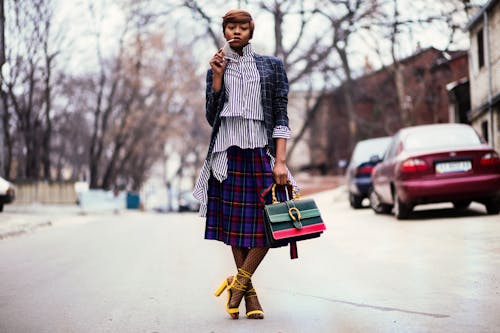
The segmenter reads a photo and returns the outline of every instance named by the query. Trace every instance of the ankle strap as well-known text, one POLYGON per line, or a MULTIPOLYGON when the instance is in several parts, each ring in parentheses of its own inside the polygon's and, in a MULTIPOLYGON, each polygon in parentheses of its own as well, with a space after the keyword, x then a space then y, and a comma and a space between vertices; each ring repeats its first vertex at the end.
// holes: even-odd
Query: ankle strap
POLYGON ((245 292, 246 292, 247 288, 247 285, 241 282, 238 278, 239 274, 233 277, 233 280, 230 286, 230 289, 234 289, 239 290, 245 292))
POLYGON ((239 278, 245 278, 249 280, 251 279, 252 275, 252 274, 240 268, 239 267, 237 275, 233 278, 233 283, 231 284, 231 288, 242 291, 246 291, 247 289, 248 282, 245 284, 240 281, 239 278))
POLYGON ((252 275, 252 274, 241 268, 238 269, 238 274, 236 275, 246 278, 251 279, 252 275))
POLYGON ((248 289, 245 294, 245 297, 257 297, 257 294, 255 289, 253 287, 252 289, 248 289))

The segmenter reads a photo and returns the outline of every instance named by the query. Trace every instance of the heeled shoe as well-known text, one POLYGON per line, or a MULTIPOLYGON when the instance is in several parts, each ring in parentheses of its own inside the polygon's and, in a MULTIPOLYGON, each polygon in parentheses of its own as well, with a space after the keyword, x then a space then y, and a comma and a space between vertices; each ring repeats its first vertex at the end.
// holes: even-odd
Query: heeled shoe
POLYGON ((239 308, 229 308, 229 302, 231 298, 232 294, 231 290, 233 283, 235 279, 231 276, 230 276, 223 281, 215 292, 215 296, 219 297, 227 288, 228 292, 228 296, 226 304, 226 310, 230 316, 234 319, 238 319, 239 315, 239 308))
POLYGON ((223 281, 215 292, 215 296, 219 297, 223 291, 227 289, 228 295, 226 305, 226 310, 232 319, 239 319, 239 303, 242 301, 238 302, 238 307, 229 307, 230 302, 233 294, 232 291, 237 290, 241 291, 244 293, 247 289, 246 285, 238 280, 238 276, 239 277, 250 279, 251 278, 251 274, 241 269, 239 269, 236 277, 231 276, 227 278, 223 281))
POLYGON ((247 290, 244 297, 245 297, 245 301, 246 307, 247 310, 246 315, 248 319, 264 319, 264 313, 258 300, 256 292, 254 288, 247 290), (252 306, 248 306, 251 302, 255 302, 252 306), (251 299, 254 298, 256 299, 251 299))

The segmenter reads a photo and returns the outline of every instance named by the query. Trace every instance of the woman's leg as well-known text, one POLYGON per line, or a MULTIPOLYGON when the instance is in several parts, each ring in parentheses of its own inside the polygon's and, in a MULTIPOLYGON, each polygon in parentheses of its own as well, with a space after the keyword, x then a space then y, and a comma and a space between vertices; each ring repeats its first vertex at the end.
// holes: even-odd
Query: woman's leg
MULTIPOLYGON (((239 269, 245 273, 248 273, 248 275, 238 273, 237 277, 239 284, 249 287, 248 286, 251 280, 250 279, 251 275, 255 272, 259 265, 262 261, 267 253, 269 249, 268 247, 257 247, 248 249, 247 255, 239 269)), ((231 294, 231 298, 229 302, 229 308, 237 308, 241 301, 246 291, 234 289, 231 294)), ((238 256, 238 260, 242 259, 240 256, 245 252, 243 251, 236 250, 235 262, 238 256)), ((235 252, 233 247, 233 256, 235 252)), ((238 265, 238 261, 236 264, 238 265)))
POLYGON ((237 269, 241 268, 248 254, 249 248, 240 247, 232 246, 232 251, 235 262, 237 269))
MULTIPOLYGON (((251 281, 249 281, 245 295, 245 303, 246 311, 248 318, 253 319, 263 319, 264 317, 263 310, 251 281)), ((237 269, 242 267, 247 256, 250 248, 236 247, 232 246, 232 251, 235 262, 237 269)))

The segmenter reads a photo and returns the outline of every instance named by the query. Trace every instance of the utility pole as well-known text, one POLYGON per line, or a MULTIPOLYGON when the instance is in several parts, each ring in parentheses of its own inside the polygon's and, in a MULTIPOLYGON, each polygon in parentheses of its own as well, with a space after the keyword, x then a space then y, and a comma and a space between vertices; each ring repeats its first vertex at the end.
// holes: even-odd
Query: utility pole
POLYGON ((5 61, 5 23, 4 4, 4 0, 0 0, 0 92, 1 96, 0 105, 0 176, 4 176, 4 160, 5 156, 4 143, 4 134, 6 129, 3 128, 3 123, 4 115, 7 110, 5 110, 4 95, 5 93, 3 89, 3 77, 2 72, 5 61))

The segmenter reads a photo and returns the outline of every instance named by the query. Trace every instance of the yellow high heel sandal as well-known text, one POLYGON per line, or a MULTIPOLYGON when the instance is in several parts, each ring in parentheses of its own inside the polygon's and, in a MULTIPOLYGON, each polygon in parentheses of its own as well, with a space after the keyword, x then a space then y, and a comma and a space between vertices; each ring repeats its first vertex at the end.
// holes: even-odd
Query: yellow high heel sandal
MULTIPOLYGON (((254 309, 256 310, 251 310, 246 312, 246 314, 247 318, 252 319, 264 319, 264 312, 260 309, 254 309)), ((248 302, 247 298, 258 297, 254 288, 253 288, 249 290, 248 289, 245 295, 245 301, 248 302)), ((257 307, 260 307, 260 304, 257 299, 257 307)), ((248 303, 246 303, 247 307, 247 311, 248 309, 248 303)))
POLYGON ((238 276, 245 277, 251 279, 251 274, 243 270, 239 269, 238 274, 234 277, 230 276, 223 281, 215 292, 215 296, 219 297, 223 291, 227 289, 228 295, 226 305, 226 310, 230 316, 234 319, 238 319, 239 315, 239 307, 233 308, 229 308, 229 303, 231 299, 232 294, 232 290, 239 290, 245 292, 246 290, 246 285, 242 284, 238 279, 238 276))

